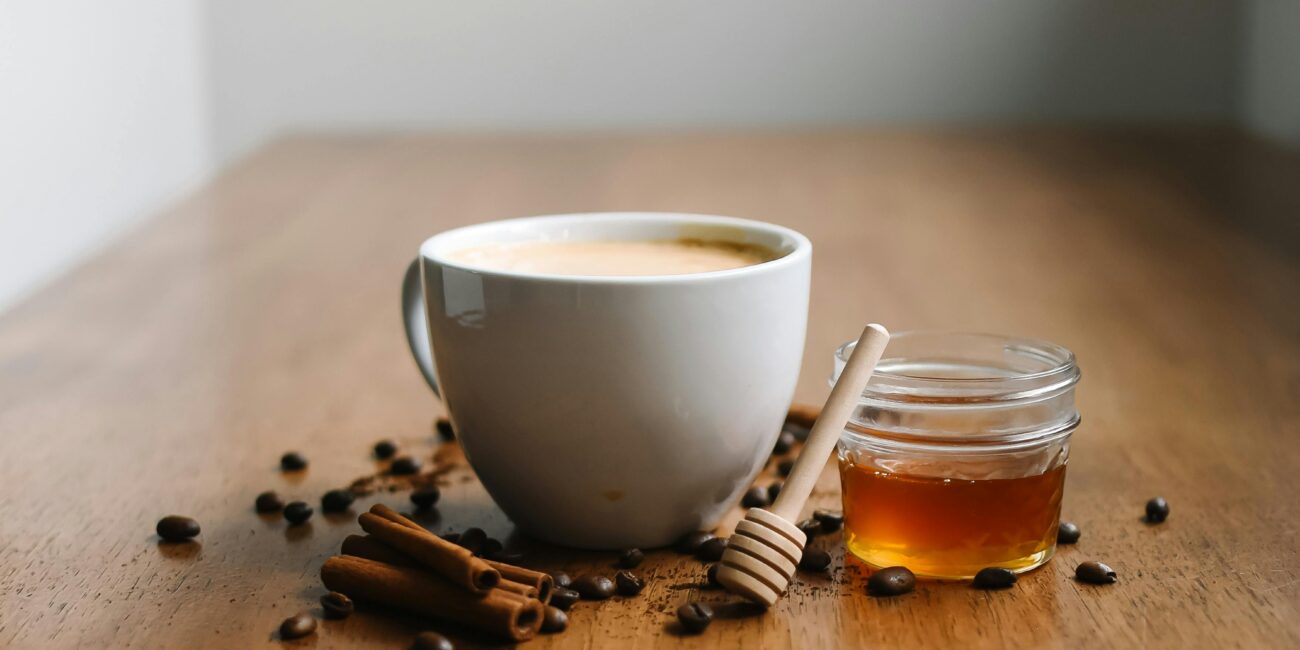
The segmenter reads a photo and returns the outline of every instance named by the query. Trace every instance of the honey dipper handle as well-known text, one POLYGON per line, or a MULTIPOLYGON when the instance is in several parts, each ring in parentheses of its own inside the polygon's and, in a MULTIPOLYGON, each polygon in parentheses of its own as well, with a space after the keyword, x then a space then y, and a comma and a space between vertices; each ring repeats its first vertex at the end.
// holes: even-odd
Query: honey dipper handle
POLYGON ((840 435, 869 380, 890 338, 888 331, 882 325, 872 323, 866 326, 838 379, 802 450, 771 509, 773 513, 788 521, 794 521, 801 511, 824 467, 827 458, 839 439, 840 435))

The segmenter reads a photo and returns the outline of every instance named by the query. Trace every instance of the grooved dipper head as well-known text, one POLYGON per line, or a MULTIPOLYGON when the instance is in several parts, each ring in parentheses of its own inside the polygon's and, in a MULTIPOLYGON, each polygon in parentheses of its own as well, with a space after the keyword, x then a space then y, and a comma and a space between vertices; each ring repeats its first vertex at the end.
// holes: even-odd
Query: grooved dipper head
POLYGON ((737 525, 717 570, 717 580, 731 592, 765 607, 773 605, 785 591, 799 563, 807 536, 793 524, 767 510, 754 508, 749 510, 746 518, 737 525))

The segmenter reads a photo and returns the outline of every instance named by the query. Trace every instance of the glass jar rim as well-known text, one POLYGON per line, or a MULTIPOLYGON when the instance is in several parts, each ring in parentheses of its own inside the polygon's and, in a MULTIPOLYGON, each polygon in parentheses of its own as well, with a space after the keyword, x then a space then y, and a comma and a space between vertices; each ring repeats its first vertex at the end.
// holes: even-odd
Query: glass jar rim
MULTIPOLYGON (((865 400, 875 400, 965 404, 1043 399, 1072 388, 1081 378, 1074 353, 1063 346, 1043 340, 991 334, 932 330, 913 330, 895 333, 862 396, 865 400)), ((857 341, 848 341, 835 351, 835 366, 830 383, 835 384, 857 341)))

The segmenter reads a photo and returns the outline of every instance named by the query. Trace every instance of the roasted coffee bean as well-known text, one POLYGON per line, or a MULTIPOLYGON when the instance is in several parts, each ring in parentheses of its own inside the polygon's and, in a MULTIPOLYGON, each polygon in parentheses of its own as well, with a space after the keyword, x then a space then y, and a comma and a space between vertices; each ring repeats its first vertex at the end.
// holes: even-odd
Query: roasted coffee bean
POLYGON ((806 536, 808 540, 810 540, 822 532, 822 523, 813 518, 809 518, 798 523, 797 526, 806 536))
POLYGON ((973 584, 976 588, 985 589, 1002 589, 1011 587, 1016 583, 1017 577, 1015 573, 1008 569, 999 567, 986 567, 977 572, 973 580, 973 584))
POLYGON ((1087 561, 1077 566, 1076 571, 1076 579, 1082 582, 1093 584, 1110 584, 1117 582, 1117 575, 1115 571, 1105 564, 1095 561, 1087 561))
POLYGON ((282 639, 295 639, 307 636, 313 634, 316 630, 317 624, 315 619, 306 613, 301 612, 284 620, 279 627, 279 634, 282 639))
POLYGON ((1081 532, 1078 526, 1071 522, 1061 521, 1058 526, 1057 544, 1073 544, 1077 542, 1081 536, 1081 532))
POLYGON ((572 584, 572 578, 566 572, 560 571, 556 571, 549 574, 552 577, 555 587, 560 588, 569 588, 572 584))
POLYGON ((792 471, 795 461, 791 459, 787 459, 781 461, 777 466, 777 471, 780 476, 787 477, 792 471))
POLYGON ((409 456, 401 456, 394 459, 389 466, 389 472, 393 475, 413 475, 418 473, 421 468, 421 462, 414 458, 409 456))
POLYGON ((283 501, 277 493, 273 491, 267 491, 258 495, 255 501, 255 508, 258 513, 270 513, 277 512, 283 509, 284 505, 283 501))
POLYGON ((476 555, 480 553, 487 541, 487 535, 481 528, 471 527, 460 534, 460 536, 456 543, 476 555))
POLYGON ((777 481, 768 486, 767 490, 769 502, 774 503, 777 499, 783 486, 783 482, 777 481))
POLYGON ((620 555, 618 561, 618 566, 626 569, 635 568, 641 564, 644 560, 644 554, 639 548, 631 548, 623 551, 620 555))
POLYGON ((615 576, 616 592, 622 596, 634 596, 639 594, 645 587, 645 580, 628 571, 619 571, 615 576))
POLYGON ((606 600, 615 593, 615 585, 609 578, 597 575, 587 575, 573 580, 572 589, 578 593, 584 600, 606 600))
POLYGON ((460 533, 452 532, 448 532, 439 536, 446 541, 453 543, 458 543, 461 536, 460 533))
POLYGON ((904 594, 912 591, 915 586, 915 576, 908 568, 900 566, 895 566, 881 569, 873 573, 868 580, 868 592, 876 596, 892 596, 904 594))
POLYGON ((541 628, 542 633, 555 633, 564 631, 567 626, 567 614, 562 610, 554 606, 546 606, 545 612, 541 628))
POLYGON ((169 515, 159 520, 156 525, 156 533, 164 540, 170 542, 179 542, 189 540, 200 533, 200 524, 192 518, 176 515, 169 515))
POLYGON ((701 544, 696 553, 696 556, 699 560, 707 562, 715 562, 721 559, 728 545, 728 538, 714 537, 701 544))
POLYGON ((704 631, 710 624, 714 616, 712 608, 704 603, 695 602, 682 605, 676 612, 679 621, 684 631, 690 634, 698 634, 704 631))
POLYGON ((680 553, 685 554, 694 554, 705 541, 714 538, 714 534, 704 531, 695 531, 686 534, 677 541, 675 545, 675 550, 680 553))
POLYGON ((311 506, 304 502, 300 501, 294 501, 286 505, 283 511, 283 516, 293 525, 298 525, 307 521, 312 515, 314 511, 311 506))
POLYGON ((355 608, 352 600, 347 596, 338 592, 331 592, 319 598, 326 618, 335 619, 341 619, 346 618, 352 614, 355 608))
POLYGON ((789 452, 796 442, 796 438, 792 432, 782 430, 779 434, 773 449, 773 455, 783 455, 789 452))
POLYGON ((1150 523, 1161 523, 1165 521, 1169 515, 1170 509, 1166 500, 1162 497, 1156 497, 1149 500, 1145 505, 1146 521, 1150 523))
POLYGON ((453 426, 449 419, 443 418, 439 418, 436 423, 436 428, 441 439, 445 441, 451 441, 456 438, 453 426))
POLYGON ((329 490, 324 494, 321 500, 322 511, 332 513, 344 512, 349 509, 355 500, 355 496, 350 490, 342 489, 329 490))
POLYGON ((410 499, 415 506, 421 510, 426 510, 433 507, 439 500, 441 495, 440 490, 437 486, 430 485, 416 489, 410 495, 410 499))
POLYGON ((844 517, 842 512, 822 509, 814 510, 813 518, 820 522, 822 533, 832 533, 840 530, 843 524, 844 517))
POLYGON ((804 442, 807 440, 810 433, 810 428, 793 422, 786 422, 783 427, 783 431, 791 433, 797 441, 804 442))
POLYGON ((569 588, 556 586, 551 595, 550 604, 562 610, 568 610, 582 596, 576 591, 569 588))
POLYGON ((707 585, 711 588, 722 588, 723 586, 718 580, 717 576, 719 568, 719 564, 711 564, 706 573, 707 585))
POLYGON ((798 566, 799 569, 810 572, 823 572, 828 568, 831 562, 831 556, 827 551, 816 549, 805 549, 798 566))
POLYGON ((451 641, 444 636, 435 632, 429 631, 420 633, 416 636, 411 647, 414 650, 454 650, 454 646, 451 641))
POLYGON ((295 471, 305 469, 308 464, 306 457, 300 453, 291 451, 283 454, 280 460, 281 469, 285 471, 295 471))
POLYGON ((756 486, 746 491, 743 496, 741 503, 743 507, 748 508, 763 507, 769 505, 768 491, 764 488, 756 486))
POLYGON ((374 444, 373 449, 374 456, 378 459, 385 460, 392 458, 398 452, 398 447, 396 443, 387 439, 378 441, 374 444))
POLYGON ((492 557, 500 553, 504 550, 504 546, 502 542, 495 538, 487 537, 481 546, 478 554, 484 557, 492 557))

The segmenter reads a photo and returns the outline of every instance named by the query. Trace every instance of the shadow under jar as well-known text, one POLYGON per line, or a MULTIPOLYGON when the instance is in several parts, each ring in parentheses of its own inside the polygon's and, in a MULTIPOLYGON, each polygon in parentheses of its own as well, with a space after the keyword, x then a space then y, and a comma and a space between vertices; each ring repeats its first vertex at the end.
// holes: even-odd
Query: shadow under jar
MULTIPOLYGON (((993 566, 1024 572, 1042 565, 1054 554, 1070 437, 1080 422, 1073 395, 1080 373, 1071 351, 1052 343, 991 335, 918 331, 895 334, 841 437, 838 449, 848 551, 873 567, 905 566, 919 576, 940 579, 969 579, 982 568, 993 566)), ((836 350, 834 382, 852 350, 852 342, 836 350)))

